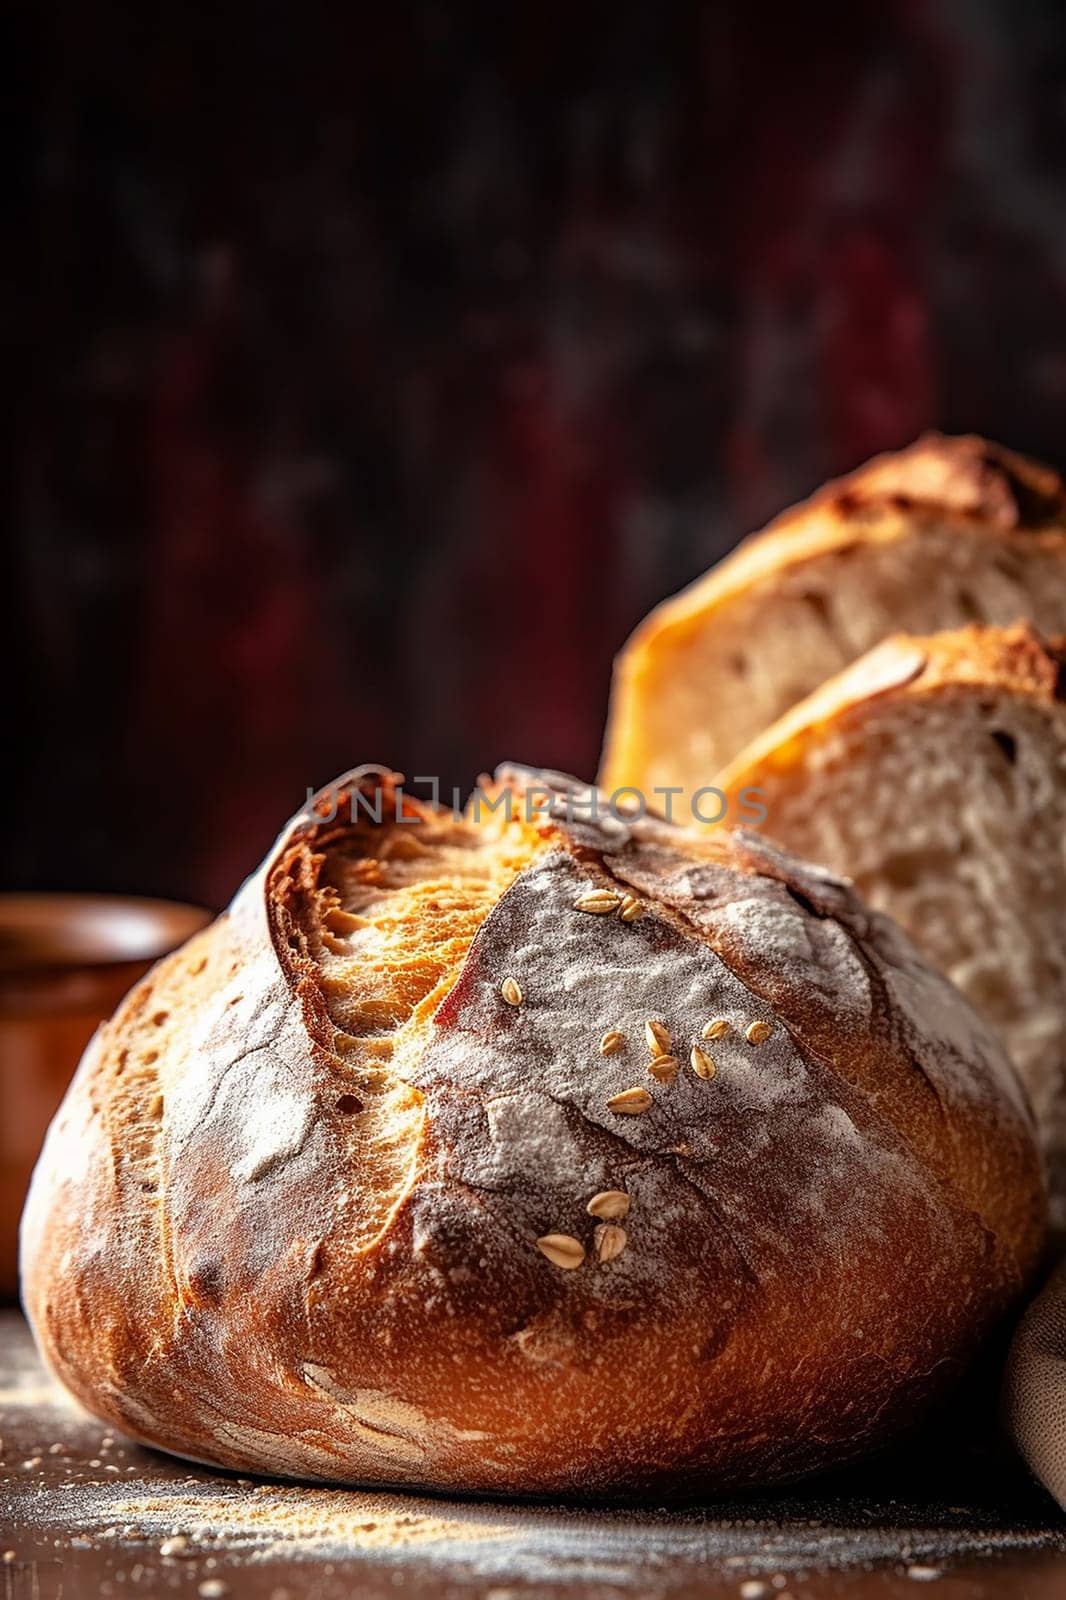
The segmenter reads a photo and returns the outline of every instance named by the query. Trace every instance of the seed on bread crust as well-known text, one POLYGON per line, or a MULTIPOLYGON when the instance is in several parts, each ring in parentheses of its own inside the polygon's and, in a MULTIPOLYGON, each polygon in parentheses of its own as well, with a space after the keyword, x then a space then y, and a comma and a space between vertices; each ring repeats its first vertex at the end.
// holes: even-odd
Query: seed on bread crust
POLYGON ((626 924, 634 922, 642 915, 644 908, 643 903, 631 894, 624 894, 619 910, 619 919, 626 924))
POLYGON ((594 1249, 597 1262, 603 1264, 617 1258, 626 1248, 627 1236, 625 1228, 612 1223, 602 1223, 594 1231, 594 1249))
POLYGON ((630 1208, 630 1197, 626 1192, 618 1190, 607 1190, 599 1192, 591 1198, 586 1207, 588 1214, 606 1220, 620 1220, 626 1216, 630 1208))
POLYGON ((556 1266, 564 1270, 573 1270, 580 1266, 585 1258, 585 1250, 580 1241, 572 1236, 560 1233, 551 1233, 537 1239, 537 1248, 556 1266))
POLYGON ((599 1046, 600 1053, 605 1056, 609 1056, 615 1054, 624 1046, 625 1040, 624 1034, 618 1030, 608 1030, 601 1038, 599 1046))
POLYGON ((507 977, 502 981, 500 992, 503 998, 508 1004, 516 1007, 521 1005, 523 1000, 523 992, 517 981, 512 977, 507 977))
POLYGON ((769 1038, 772 1032, 772 1025, 766 1021, 758 1020, 750 1024, 746 1030, 746 1038, 750 1044, 757 1045, 769 1038))
POLYGON ((617 893, 608 889, 598 888, 583 892, 574 902, 575 909, 592 915, 603 915, 612 913, 619 907, 622 897, 617 893))
POLYGON ((698 1045, 693 1044, 690 1054, 690 1062, 693 1072, 700 1078, 706 1080, 713 1079, 716 1074, 717 1068, 713 1058, 698 1045))
POLYGON ((645 1021, 644 1034, 648 1049, 653 1056, 669 1055, 671 1048, 671 1035, 669 1029, 661 1019, 650 1018, 645 1021))
POLYGON ((679 1064, 675 1057, 668 1055, 657 1055, 648 1065, 647 1070, 658 1082, 671 1083, 675 1079, 679 1070, 679 1064))
POLYGON ((729 1032, 731 1025, 726 1018, 717 1018, 707 1022, 702 1029, 702 1037, 707 1040, 717 1040, 729 1032))
POLYGON ((641 1114, 650 1109, 654 1102, 650 1093, 642 1087, 631 1087, 607 1099, 607 1107, 618 1114, 629 1115, 641 1114))

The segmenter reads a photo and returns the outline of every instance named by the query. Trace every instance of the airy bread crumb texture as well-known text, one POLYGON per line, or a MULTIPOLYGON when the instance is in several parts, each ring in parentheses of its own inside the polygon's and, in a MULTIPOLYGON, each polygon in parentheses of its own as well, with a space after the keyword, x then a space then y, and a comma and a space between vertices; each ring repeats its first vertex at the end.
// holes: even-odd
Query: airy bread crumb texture
POLYGON ((1061 1187, 1066 1178, 1066 661, 1062 644, 1048 644, 1027 628, 973 628, 921 639, 895 640, 865 660, 882 659, 873 691, 861 662, 802 704, 751 746, 720 778, 727 791, 757 783, 767 808, 766 831, 790 849, 849 876, 861 896, 905 927, 928 958, 955 982, 1003 1039, 1029 1090, 1061 1187), (908 665, 893 683, 885 670, 892 655, 908 665))

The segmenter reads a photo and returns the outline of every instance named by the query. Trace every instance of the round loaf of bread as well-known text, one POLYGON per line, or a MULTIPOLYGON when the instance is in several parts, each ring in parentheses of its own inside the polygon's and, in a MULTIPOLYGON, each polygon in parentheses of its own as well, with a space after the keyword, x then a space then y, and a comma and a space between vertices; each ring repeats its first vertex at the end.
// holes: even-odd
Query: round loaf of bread
POLYGON ((50 1133, 32 1185, 22 1232, 24 1301, 42 1352, 59 1379, 95 1414, 151 1445, 237 1470, 450 1490, 526 1492, 735 1487, 793 1477, 860 1455, 911 1422, 943 1390, 1026 1283, 1042 1244, 1044 1200, 1029 1111, 1002 1050, 963 999, 886 919, 865 909, 845 885, 747 835, 694 837, 654 819, 620 819, 557 776, 504 768, 462 819, 404 797, 392 775, 360 768, 295 818, 224 916, 143 980, 92 1044, 50 1133))

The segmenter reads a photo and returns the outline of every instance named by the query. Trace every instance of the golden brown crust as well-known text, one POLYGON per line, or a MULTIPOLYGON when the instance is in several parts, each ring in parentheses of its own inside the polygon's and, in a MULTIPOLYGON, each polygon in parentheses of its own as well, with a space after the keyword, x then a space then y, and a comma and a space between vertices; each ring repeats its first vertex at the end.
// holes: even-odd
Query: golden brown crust
MULTIPOLYGON (((945 1384, 1028 1280, 1041 1245, 1043 1198, 1027 1109, 1001 1051, 953 989, 925 968, 904 938, 833 879, 744 836, 692 840, 661 822, 569 817, 554 774, 550 815, 497 828, 488 845, 427 811, 409 828, 303 816, 291 824, 224 918, 144 980, 90 1049, 42 1154, 23 1225, 24 1297, 37 1339, 53 1370, 96 1413, 150 1443, 227 1466, 309 1476, 478 1490, 632 1489, 694 1481, 722 1487, 789 1477, 859 1454, 910 1421, 945 1384), (648 1075, 647 1019, 665 1022, 680 1069, 671 1083, 648 1075), (629 1196, 624 1240, 603 1241, 588 1202, 615 1189, 629 1196), (651 1109, 625 1116, 608 1104, 629 1087, 648 1088, 651 1109), (714 1057, 714 1077, 698 1077, 687 1061, 696 1042, 714 1057), (473 942, 450 919, 481 897, 473 942), (729 1034, 704 1040, 710 1019, 728 1019, 729 1034), (614 1027, 625 1044, 608 1055, 599 1042, 614 1027)), ((364 770, 346 784, 348 797, 393 781, 364 770)), ((521 796, 532 776, 507 768, 499 782, 521 796)))
POLYGON ((704 612, 765 574, 800 564, 830 548, 890 537, 908 530, 917 514, 985 527, 991 532, 1066 548, 1066 493, 1058 473, 1048 466, 1017 455, 977 436, 948 437, 931 431, 906 449, 876 457, 850 474, 821 486, 808 500, 788 509, 687 589, 655 609, 637 629, 626 651, 651 639, 665 627, 704 612))
MULTIPOLYGON (((1061 627, 1065 604, 1058 594, 1066 577, 1066 488, 1055 470, 976 436, 951 437, 929 432, 904 450, 879 456, 848 475, 829 483, 740 544, 735 551, 682 592, 661 602, 637 627, 616 662, 600 780, 609 791, 626 784, 648 785, 657 706, 675 688, 672 674, 690 671, 681 663, 700 637, 722 629, 737 602, 759 600, 769 606, 781 584, 822 606, 818 582, 811 598, 802 593, 808 571, 814 578, 827 563, 847 558, 849 568, 869 568, 870 599, 883 577, 875 575, 885 549, 945 532, 952 543, 980 541, 983 562, 1016 587, 1023 600, 1014 611, 982 618, 1005 625, 1023 612, 1040 620, 1042 604, 1060 618, 1042 625, 1061 627), (1059 575, 1057 590, 1048 580, 1053 571, 1059 575)), ((834 627, 830 659, 811 677, 811 661, 787 661, 788 691, 752 726, 744 725, 739 738, 716 741, 713 759, 698 780, 704 784, 768 723, 894 629, 852 607, 844 623, 834 627)), ((746 610, 737 649, 762 655, 758 628, 746 610)), ((741 701, 751 692, 743 681, 714 683, 715 695, 741 701)), ((950 628, 970 619, 963 613, 925 617, 922 627, 950 628)), ((886 602, 899 608, 909 604, 908 586, 886 593, 886 602)), ((970 605, 965 583, 949 605, 970 605)), ((678 711, 680 717, 699 715, 696 691, 691 705, 678 711)), ((678 745, 690 730, 674 723, 671 738, 678 745)), ((768 624, 790 629, 793 618, 768 624)), ((830 584, 841 574, 827 572, 830 584)))
POLYGON ((916 642, 924 651, 927 661, 921 677, 921 693, 956 684, 984 684, 1049 704, 1066 701, 1066 638, 1045 638, 1029 623, 1020 621, 1015 626, 1003 628, 979 625, 944 632, 916 642))
MULTIPOLYGON (((1051 528, 1060 532, 1066 516, 1066 488, 1057 470, 976 435, 948 436, 931 430, 905 449, 880 455, 850 474, 828 484, 813 497, 813 502, 827 501, 848 512, 880 502, 891 502, 903 509, 924 507, 935 513, 971 517, 1004 530, 1034 533, 1051 528)), ((796 521, 796 511, 786 514, 775 527, 796 521)))

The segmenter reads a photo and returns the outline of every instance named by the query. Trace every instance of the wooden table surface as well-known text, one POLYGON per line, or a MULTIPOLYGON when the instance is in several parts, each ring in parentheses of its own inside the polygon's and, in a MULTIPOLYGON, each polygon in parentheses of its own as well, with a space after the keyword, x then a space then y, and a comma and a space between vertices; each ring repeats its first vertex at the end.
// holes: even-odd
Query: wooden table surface
POLYGON ((136 1447, 76 1409, 45 1376, 20 1317, 0 1312, 0 1597, 4 1600, 173 1595, 203 1600, 222 1595, 282 1600, 401 1596, 489 1600, 617 1600, 699 1596, 708 1600, 1039 1600, 1062 1600, 1066 1593, 1066 1517, 995 1447, 931 1437, 845 1476, 738 1503, 633 1508, 456 1500, 308 1486, 215 1473, 136 1447))

